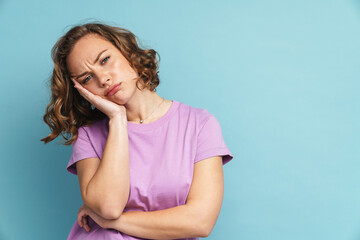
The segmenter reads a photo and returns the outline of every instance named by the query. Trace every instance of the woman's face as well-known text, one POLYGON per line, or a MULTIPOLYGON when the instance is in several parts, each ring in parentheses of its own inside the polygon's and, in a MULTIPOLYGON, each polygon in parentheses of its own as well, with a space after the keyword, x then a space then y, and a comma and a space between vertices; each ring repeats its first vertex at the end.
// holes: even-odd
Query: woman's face
POLYGON ((129 63, 119 50, 111 43, 97 34, 89 34, 79 39, 67 58, 67 66, 73 80, 78 81, 81 85, 94 94, 109 100, 123 105, 133 96, 136 89, 136 80, 138 75, 130 65, 129 63))

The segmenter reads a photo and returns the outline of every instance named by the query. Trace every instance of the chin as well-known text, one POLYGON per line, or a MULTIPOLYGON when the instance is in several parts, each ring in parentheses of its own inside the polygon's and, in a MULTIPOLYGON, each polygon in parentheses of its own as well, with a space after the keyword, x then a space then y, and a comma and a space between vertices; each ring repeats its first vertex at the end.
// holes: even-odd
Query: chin
POLYGON ((112 99, 108 99, 111 101, 117 104, 122 105, 126 104, 127 102, 128 101, 122 98, 121 99, 114 96, 112 99))

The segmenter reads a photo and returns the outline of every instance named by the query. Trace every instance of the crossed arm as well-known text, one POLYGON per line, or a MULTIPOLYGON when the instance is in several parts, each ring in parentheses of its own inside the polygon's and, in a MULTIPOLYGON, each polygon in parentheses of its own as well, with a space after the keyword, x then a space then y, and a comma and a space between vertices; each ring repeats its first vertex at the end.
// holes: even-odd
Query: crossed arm
POLYGON ((90 230, 88 224, 83 220, 85 216, 89 216, 103 228, 112 228, 131 236, 150 239, 170 239, 196 237, 206 237, 211 233, 220 212, 223 197, 224 187, 223 178, 222 157, 216 156, 195 163, 194 168, 193 179, 187 199, 186 204, 163 210, 145 212, 137 211, 125 212, 121 214, 119 218, 110 220, 101 217, 88 208, 84 208, 80 209, 78 216, 79 225, 84 227, 86 230, 90 230))
POLYGON ((86 216, 90 216, 97 224, 104 228, 112 228, 127 234, 142 238, 159 239, 168 239, 192 237, 205 237, 209 235, 215 224, 220 211, 223 197, 223 180, 222 157, 218 156, 205 159, 194 164, 193 180, 187 199, 186 204, 172 208, 157 211, 145 212, 122 212, 129 196, 129 165, 127 123, 125 107, 95 95, 83 87, 77 81, 73 80, 74 86, 86 100, 109 117, 109 133, 101 162, 97 157, 77 162, 76 166, 83 200, 85 204, 80 208, 78 216, 78 223, 88 231, 90 231, 86 216))

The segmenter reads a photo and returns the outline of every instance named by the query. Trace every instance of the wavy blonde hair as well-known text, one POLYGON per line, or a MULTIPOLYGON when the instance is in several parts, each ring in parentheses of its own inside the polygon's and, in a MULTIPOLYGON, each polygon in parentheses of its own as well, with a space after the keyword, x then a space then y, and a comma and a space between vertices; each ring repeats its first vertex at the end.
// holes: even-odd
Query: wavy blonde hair
POLYGON ((66 59, 69 54, 78 40, 88 34, 96 34, 104 38, 117 47, 127 60, 132 68, 138 73, 138 79, 135 85, 141 90, 147 88, 152 91, 155 91, 160 82, 158 72, 159 55, 154 49, 143 49, 138 46, 136 36, 128 30, 121 28, 98 23, 86 23, 88 24, 79 25, 72 28, 56 42, 52 49, 51 54, 54 63, 54 67, 50 82, 51 91, 52 95, 43 118, 44 122, 49 126, 51 133, 46 137, 40 140, 46 143, 52 141, 60 135, 64 138, 63 144, 68 145, 72 144, 77 138, 79 128, 106 117, 102 112, 92 106, 88 101, 84 99, 74 87, 67 68, 66 59), (140 80, 144 88, 141 89, 137 86, 140 80))

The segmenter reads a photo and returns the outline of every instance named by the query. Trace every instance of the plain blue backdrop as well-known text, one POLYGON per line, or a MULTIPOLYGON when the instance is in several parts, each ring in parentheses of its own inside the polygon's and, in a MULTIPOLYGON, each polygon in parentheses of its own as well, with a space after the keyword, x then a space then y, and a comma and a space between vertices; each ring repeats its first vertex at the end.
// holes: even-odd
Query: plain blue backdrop
POLYGON ((66 239, 82 203, 77 178, 65 171, 72 149, 54 142, 45 145, 39 140, 51 133, 41 119, 50 96, 47 81, 52 71, 51 48, 58 38, 73 25, 92 20, 96 20, 130 29, 138 36, 143 46, 156 49, 161 56, 159 96, 208 110, 217 117, 222 127, 224 139, 235 158, 224 167, 225 179, 225 193, 222 210, 215 227, 208 239, 279 240, 353 240, 360 239, 360 96, 360 0, 322 0, 290 1, 286 0, 230 1, 121 1, 49 0, 20 1, 0 0, 0 70, 1 74, 0 115, 1 132, 0 139, 0 239, 12 240, 41 239, 66 239))

